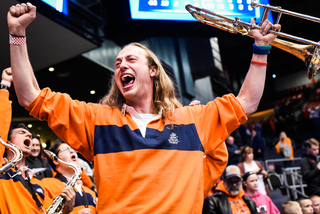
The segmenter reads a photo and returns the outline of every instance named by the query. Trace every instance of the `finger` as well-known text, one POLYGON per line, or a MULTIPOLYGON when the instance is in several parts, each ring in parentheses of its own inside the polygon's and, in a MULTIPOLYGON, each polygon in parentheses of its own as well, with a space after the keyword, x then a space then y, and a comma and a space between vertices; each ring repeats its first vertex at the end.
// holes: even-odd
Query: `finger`
POLYGON ((281 25, 280 24, 276 24, 272 26, 272 30, 279 32, 281 31, 281 25))
POLYGON ((28 12, 27 5, 24 3, 22 3, 20 9, 20 13, 21 15, 27 13, 28 12))
POLYGON ((72 197, 72 195, 73 191, 71 187, 67 187, 63 189, 61 193, 61 196, 65 198, 66 201, 68 201, 72 200, 73 195, 72 197))
POLYGON ((9 11, 12 17, 13 16, 17 16, 15 15, 16 11, 15 13, 16 10, 16 7, 15 6, 11 6, 9 10, 9 11))
POLYGON ((11 67, 10 67, 8 68, 7 68, 4 70, 6 74, 11 75, 12 75, 11 67))
POLYGON ((17 17, 19 17, 21 14, 21 5, 20 4, 16 4, 15 8, 16 6, 15 15, 17 17))
POLYGON ((252 18, 251 18, 250 22, 251 20, 251 24, 255 24, 256 20, 256 17, 252 18))
POLYGON ((263 32, 264 29, 267 25, 269 21, 268 20, 264 20, 266 21, 263 21, 260 27, 260 31, 263 32))
POLYGON ((269 22, 271 21, 266 20, 266 22, 265 20, 261 26, 261 28, 260 32, 262 35, 266 35, 271 27, 273 25, 269 22))
POLYGON ((36 17, 36 6, 35 6, 28 2, 27 4, 27 8, 29 12, 29 15, 34 18, 36 17))
POLYGON ((272 27, 272 23, 268 21, 268 23, 263 32, 263 35, 266 35, 272 27))

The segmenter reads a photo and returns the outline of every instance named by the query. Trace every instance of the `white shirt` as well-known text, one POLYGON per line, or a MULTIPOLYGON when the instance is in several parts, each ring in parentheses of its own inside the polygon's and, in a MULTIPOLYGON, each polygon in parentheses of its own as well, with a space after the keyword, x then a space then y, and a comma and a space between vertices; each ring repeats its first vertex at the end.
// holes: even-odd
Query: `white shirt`
POLYGON ((138 127, 143 137, 145 138, 147 124, 152 121, 160 118, 162 114, 162 110, 157 114, 141 114, 137 113, 133 107, 129 106, 126 104, 125 103, 122 107, 122 110, 124 114, 127 112, 131 115, 132 119, 134 120, 138 127))

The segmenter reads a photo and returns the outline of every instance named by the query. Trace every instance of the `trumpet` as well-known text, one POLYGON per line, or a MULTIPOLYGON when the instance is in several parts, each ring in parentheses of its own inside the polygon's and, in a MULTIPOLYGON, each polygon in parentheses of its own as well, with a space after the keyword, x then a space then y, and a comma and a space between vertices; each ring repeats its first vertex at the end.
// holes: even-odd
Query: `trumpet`
MULTIPOLYGON (((263 20, 267 19, 267 15, 270 10, 278 13, 277 19, 275 23, 278 24, 283 13, 284 14, 291 15, 300 18, 320 23, 320 19, 315 17, 310 16, 282 9, 279 7, 275 7, 268 5, 259 4, 253 0, 251 3, 251 8, 260 7, 265 8, 259 25, 244 22, 239 18, 234 19, 211 11, 188 4, 186 6, 186 10, 196 19, 200 22, 220 29, 234 34, 238 33, 252 37, 249 33, 251 29, 260 29, 260 24, 261 26, 263 20)), ((299 44, 277 38, 272 42, 270 44, 291 54, 295 56, 304 62, 308 68, 307 75, 308 78, 311 79, 316 75, 318 70, 320 66, 320 43, 281 32, 270 30, 268 32, 281 37, 297 41, 308 45, 299 44)))
MULTIPOLYGON (((3 145, 7 148, 11 150, 13 152, 14 156, 12 160, 7 160, 0 165, 0 175, 4 175, 8 170, 14 167, 20 163, 23 157, 22 152, 18 147, 13 144, 4 142, 0 136, 0 140, 3 145)), ((19 174, 20 171, 18 170, 16 174, 16 175, 19 174)), ((12 177, 14 177, 13 175, 12 177)))
MULTIPOLYGON (((76 164, 68 162, 66 162, 57 157, 54 153, 48 150, 44 150, 44 151, 50 158, 70 167, 75 171, 75 173, 70 180, 66 185, 69 186, 74 187, 82 172, 81 167, 76 164)), ((62 196, 58 195, 53 201, 53 202, 48 209, 47 208, 46 214, 62 214, 64 206, 64 199, 62 196)))

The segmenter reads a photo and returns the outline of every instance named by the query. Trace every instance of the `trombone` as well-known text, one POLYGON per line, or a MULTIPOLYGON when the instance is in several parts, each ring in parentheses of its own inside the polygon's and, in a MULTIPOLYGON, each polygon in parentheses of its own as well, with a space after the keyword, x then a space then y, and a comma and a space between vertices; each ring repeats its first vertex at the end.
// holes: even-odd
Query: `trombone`
MULTIPOLYGON (((265 8, 259 25, 244 22, 237 18, 234 19, 211 11, 188 4, 186 5, 186 9, 194 18, 203 23, 223 30, 234 34, 238 33, 252 37, 249 33, 251 29, 260 29, 260 26, 267 17, 269 10, 279 13, 275 23, 275 24, 279 24, 282 14, 286 14, 294 16, 300 18, 320 23, 320 19, 315 17, 310 16, 282 9, 280 7, 276 7, 268 5, 259 4, 253 0, 251 3, 252 8, 260 7, 265 8)), ((320 67, 320 43, 281 32, 270 30, 269 29, 269 33, 282 37, 300 42, 308 45, 299 44, 277 38, 269 44, 292 54, 304 62, 308 68, 307 76, 310 80, 315 76, 317 72, 320 67)))

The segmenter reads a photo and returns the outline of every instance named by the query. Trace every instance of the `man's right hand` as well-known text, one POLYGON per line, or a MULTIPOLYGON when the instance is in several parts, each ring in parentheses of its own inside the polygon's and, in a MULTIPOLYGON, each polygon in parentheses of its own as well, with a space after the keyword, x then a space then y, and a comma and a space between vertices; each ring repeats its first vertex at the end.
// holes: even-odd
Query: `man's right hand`
POLYGON ((11 83, 13 82, 12 75, 11 67, 4 69, 2 73, 2 80, 5 80, 11 83))
POLYGON ((63 212, 65 214, 66 214, 70 213, 73 209, 75 204, 75 200, 76 194, 73 188, 69 186, 65 187, 62 191, 60 195, 65 199, 65 206, 63 212))
POLYGON ((9 32, 12 35, 21 36, 25 36, 25 32, 26 28, 36 17, 36 7, 30 3, 24 4, 26 3, 21 3, 23 4, 18 4, 14 6, 11 6, 8 12, 7 17, 9 32))

